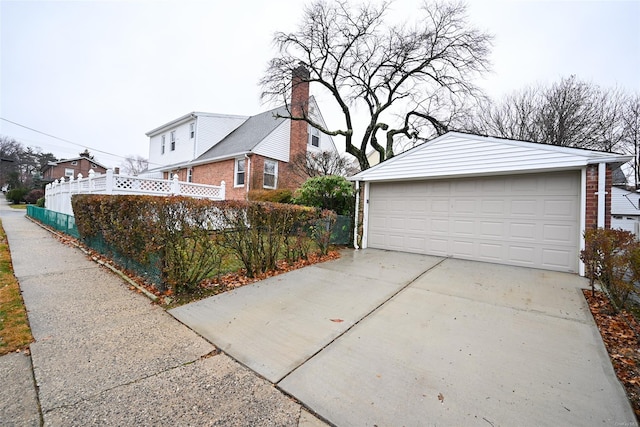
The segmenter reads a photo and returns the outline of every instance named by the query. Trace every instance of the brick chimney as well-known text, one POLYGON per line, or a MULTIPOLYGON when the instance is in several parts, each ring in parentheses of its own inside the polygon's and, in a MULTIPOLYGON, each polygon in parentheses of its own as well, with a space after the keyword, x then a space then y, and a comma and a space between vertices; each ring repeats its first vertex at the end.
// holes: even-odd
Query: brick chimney
MULTIPOLYGON (((292 117, 303 117, 308 113, 309 95, 309 72, 304 66, 300 65, 292 71, 292 85, 290 106, 290 110, 292 117)), ((302 120, 291 120, 290 129, 290 161, 297 157, 302 155, 307 152, 308 132, 308 124, 302 120)), ((288 172, 283 183, 282 187, 294 189, 299 187, 304 180, 298 176, 288 167, 288 172)))

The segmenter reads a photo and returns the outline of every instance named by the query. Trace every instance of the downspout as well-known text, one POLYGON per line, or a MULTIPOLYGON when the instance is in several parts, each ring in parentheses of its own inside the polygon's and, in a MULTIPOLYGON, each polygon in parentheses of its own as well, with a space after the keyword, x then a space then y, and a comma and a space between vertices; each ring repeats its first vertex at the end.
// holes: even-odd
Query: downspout
POLYGON ((598 192, 596 193, 598 197, 597 200, 598 209, 597 216, 597 228, 605 228, 605 217, 606 195, 607 195, 606 188, 606 163, 598 163, 598 192))
POLYGON ((197 145, 198 137, 197 129, 198 125, 198 119, 197 115, 191 113, 191 117, 195 120, 194 124, 193 153, 193 159, 194 161, 197 157, 197 153, 198 149, 197 145))
POLYGON ((359 198, 360 188, 360 181, 356 181, 356 191, 355 196, 356 194, 355 205, 354 224, 353 241, 353 245, 356 250, 360 249, 357 242, 358 240, 358 219, 360 196, 359 198))
POLYGON ((250 157, 249 155, 245 153, 246 165, 246 198, 248 201, 248 195, 250 188, 250 182, 251 178, 250 171, 250 157))
POLYGON ((364 192, 363 211, 363 235, 361 241, 361 248, 368 248, 368 231, 367 233, 368 225, 369 199, 370 182, 365 182, 364 192))

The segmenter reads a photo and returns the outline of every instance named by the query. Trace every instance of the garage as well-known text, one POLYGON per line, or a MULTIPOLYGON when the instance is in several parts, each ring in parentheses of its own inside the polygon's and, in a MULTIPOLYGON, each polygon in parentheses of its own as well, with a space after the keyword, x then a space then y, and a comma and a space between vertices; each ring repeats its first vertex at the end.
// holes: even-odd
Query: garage
POLYGON ((373 183, 370 188, 368 234, 369 247, 451 257, 554 270, 576 272, 579 229, 580 173, 566 172, 443 180, 429 180, 405 182, 373 183))
POLYGON ((351 178, 357 185, 361 227, 355 230, 356 246, 424 254, 583 274, 584 268, 579 259, 580 248, 584 247, 583 234, 587 228, 610 227, 611 215, 611 171, 630 160, 631 156, 453 132, 449 132, 360 173, 351 178))

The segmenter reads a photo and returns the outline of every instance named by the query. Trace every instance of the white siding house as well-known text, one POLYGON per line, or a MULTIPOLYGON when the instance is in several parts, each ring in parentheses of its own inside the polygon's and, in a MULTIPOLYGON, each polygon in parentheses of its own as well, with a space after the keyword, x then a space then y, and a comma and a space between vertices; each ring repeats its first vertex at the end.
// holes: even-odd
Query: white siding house
POLYGON ((614 187, 612 188, 611 211, 611 228, 627 230, 638 235, 638 227, 640 227, 640 193, 629 191, 622 188, 614 187))
POLYGON ((150 138, 149 149, 149 162, 152 169, 160 166, 176 164, 193 160, 216 144, 246 120, 246 116, 223 115, 197 112, 192 112, 152 130, 145 134, 150 138))

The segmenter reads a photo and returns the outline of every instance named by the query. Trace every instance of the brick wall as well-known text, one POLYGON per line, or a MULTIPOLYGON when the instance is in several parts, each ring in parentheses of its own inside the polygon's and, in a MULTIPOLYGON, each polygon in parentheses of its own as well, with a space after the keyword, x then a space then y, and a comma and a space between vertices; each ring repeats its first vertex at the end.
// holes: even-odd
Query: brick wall
MULTIPOLYGON (((594 165, 588 165, 586 171, 586 212, 585 225, 586 229, 597 228, 598 208, 598 195, 596 194, 598 191, 598 164, 594 165)), ((607 164, 606 172, 605 189, 606 193, 605 200, 605 228, 611 228, 611 197, 612 175, 612 168, 607 164)))
POLYGON ((225 195, 225 199, 242 200, 246 199, 246 192, 245 187, 234 187, 235 159, 229 159, 223 161, 195 166, 193 167, 192 176, 193 182, 210 185, 220 185, 221 181, 225 181, 226 186, 225 195))

